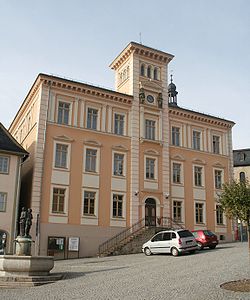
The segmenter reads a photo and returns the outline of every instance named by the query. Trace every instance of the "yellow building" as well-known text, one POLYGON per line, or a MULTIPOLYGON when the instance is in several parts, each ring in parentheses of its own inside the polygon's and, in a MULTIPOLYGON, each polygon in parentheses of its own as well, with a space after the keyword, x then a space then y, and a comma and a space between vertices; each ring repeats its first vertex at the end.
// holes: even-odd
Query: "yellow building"
POLYGON ((167 82, 168 64, 173 59, 173 55, 132 42, 114 59, 110 66, 115 72, 115 91, 105 89, 79 82, 44 74, 39 74, 10 127, 10 131, 31 155, 29 160, 24 165, 22 203, 28 200, 27 205, 32 207, 36 232, 36 250, 41 254, 47 254, 48 248, 59 252, 68 247, 77 247, 77 238, 80 238, 79 255, 84 256, 96 255, 100 244, 125 229, 135 224, 153 225, 160 224, 162 219, 174 220, 189 229, 208 228, 214 231, 223 239, 229 241, 233 240, 231 223, 226 220, 216 202, 222 183, 232 177, 233 171, 231 128, 235 124, 230 121, 181 108, 177 104, 177 92, 172 80, 169 86, 167 82))

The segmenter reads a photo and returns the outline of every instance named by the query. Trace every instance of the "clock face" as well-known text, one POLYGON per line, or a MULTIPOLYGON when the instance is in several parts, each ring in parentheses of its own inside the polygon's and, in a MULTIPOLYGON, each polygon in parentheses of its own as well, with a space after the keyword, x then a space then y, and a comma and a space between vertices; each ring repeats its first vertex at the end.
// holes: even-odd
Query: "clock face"
POLYGON ((154 97, 152 95, 148 95, 147 97, 147 101, 150 103, 153 103, 154 101, 154 97))

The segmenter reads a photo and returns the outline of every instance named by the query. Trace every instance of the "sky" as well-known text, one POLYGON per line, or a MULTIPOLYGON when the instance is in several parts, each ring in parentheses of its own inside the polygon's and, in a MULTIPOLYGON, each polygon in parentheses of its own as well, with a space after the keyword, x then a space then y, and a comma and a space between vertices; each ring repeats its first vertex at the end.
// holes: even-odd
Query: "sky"
POLYGON ((140 42, 144 45, 173 54, 175 57, 169 65, 178 91, 178 104, 183 107, 230 120, 236 123, 233 129, 233 149, 250 148, 250 17, 250 1, 246 0, 150 0, 128 0, 124 1, 110 0, 45 0, 41 1, 27 0, 0 0, 0 122, 8 128, 32 85, 39 73, 46 73, 81 81, 107 88, 114 89, 114 72, 108 67, 111 62, 130 41, 140 42))

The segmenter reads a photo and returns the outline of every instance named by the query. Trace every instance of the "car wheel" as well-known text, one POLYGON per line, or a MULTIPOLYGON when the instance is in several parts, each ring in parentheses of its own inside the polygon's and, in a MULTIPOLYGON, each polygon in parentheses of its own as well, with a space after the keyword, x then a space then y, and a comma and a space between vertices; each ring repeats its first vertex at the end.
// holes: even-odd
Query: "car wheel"
POLYGON ((196 251, 197 250, 193 250, 189 251, 190 254, 194 254, 196 251))
POLYGON ((200 250, 204 249, 203 248, 203 245, 199 242, 197 242, 198 248, 200 250))
POLYGON ((174 256, 178 256, 179 254, 179 252, 174 246, 171 250, 171 254, 174 256))
POLYGON ((150 256, 152 253, 148 247, 144 249, 144 252, 146 256, 150 256))
POLYGON ((211 249, 215 249, 216 247, 216 245, 213 245, 208 247, 211 249))

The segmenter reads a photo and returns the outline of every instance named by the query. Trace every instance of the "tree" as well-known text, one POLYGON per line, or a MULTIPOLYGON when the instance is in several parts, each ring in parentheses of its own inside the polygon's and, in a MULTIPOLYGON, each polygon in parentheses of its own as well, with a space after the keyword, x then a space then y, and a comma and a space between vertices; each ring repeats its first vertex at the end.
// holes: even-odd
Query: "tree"
POLYGON ((238 219, 242 222, 246 222, 248 227, 248 232, 249 250, 250 252, 250 186, 248 181, 237 181, 233 180, 233 181, 229 183, 225 183, 223 186, 223 191, 219 197, 219 202, 226 215, 230 218, 234 218, 238 219))

